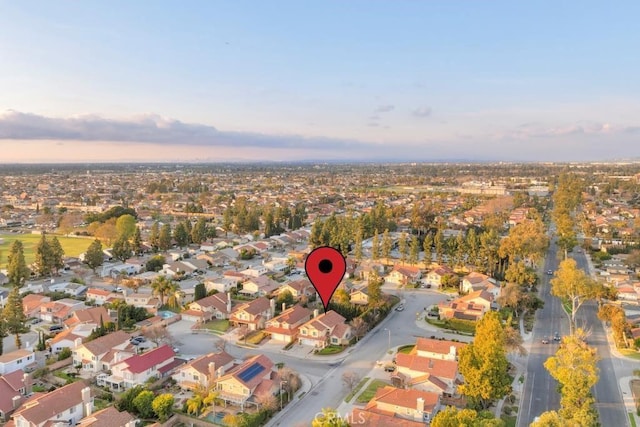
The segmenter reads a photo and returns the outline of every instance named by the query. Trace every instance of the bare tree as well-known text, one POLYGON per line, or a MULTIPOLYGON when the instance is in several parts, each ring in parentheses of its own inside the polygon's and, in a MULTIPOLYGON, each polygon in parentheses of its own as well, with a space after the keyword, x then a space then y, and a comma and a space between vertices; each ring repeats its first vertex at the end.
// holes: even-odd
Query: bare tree
POLYGON ((360 379, 357 373, 356 373, 352 371, 345 371, 342 376, 342 380, 345 385, 350 391, 354 389, 354 388, 358 383, 360 379))
POLYGON ((147 327, 142 330, 142 335, 147 338, 153 342, 157 345, 164 341, 171 342, 172 338, 168 330, 162 325, 152 325, 154 326, 147 327))
POLYGON ((260 408, 269 411, 275 411, 278 407, 278 402, 276 398, 272 394, 268 393, 262 393, 257 395, 256 394, 256 398, 258 405, 259 403, 260 408))
POLYGON ((353 333, 357 340, 361 339, 366 333, 368 329, 368 325, 366 321, 361 317, 356 317, 351 321, 351 325, 353 332, 353 333))
POLYGON ((227 344, 226 340, 222 339, 218 339, 214 344, 215 348, 219 351, 217 352, 221 352, 225 351, 226 345, 227 344))

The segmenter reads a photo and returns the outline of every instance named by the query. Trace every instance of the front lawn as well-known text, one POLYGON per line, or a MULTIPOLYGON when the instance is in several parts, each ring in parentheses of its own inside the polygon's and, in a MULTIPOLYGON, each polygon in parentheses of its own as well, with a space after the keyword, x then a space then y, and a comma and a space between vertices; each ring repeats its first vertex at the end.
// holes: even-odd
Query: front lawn
POLYGON ((364 377, 358 384, 344 399, 345 403, 347 403, 352 399, 355 394, 357 394, 364 385, 370 378, 368 377, 364 377))
POLYGON ((316 352, 317 355, 329 355, 341 353, 347 347, 338 346, 334 345, 330 345, 316 352))
POLYGON ((257 345, 261 343, 265 338, 267 338, 268 334, 262 331, 254 331, 247 336, 244 341, 245 342, 249 344, 257 345))
POLYGON ((397 353, 408 354, 415 348, 415 345, 411 344, 409 345, 405 345, 398 348, 397 353))
POLYGON ((218 320, 213 320, 204 324, 203 327, 204 328, 217 333, 222 333, 226 332, 229 328, 229 321, 225 319, 220 319, 218 320))
POLYGON ((440 328, 451 330, 461 333, 469 335, 474 335, 475 331, 475 322, 471 321, 456 319, 447 319, 445 320, 431 319, 426 316, 425 321, 430 324, 436 326, 440 328))
POLYGON ((375 395, 378 389, 390 385, 386 382, 378 379, 372 381, 362 393, 357 397, 356 402, 364 404, 369 402, 375 395))

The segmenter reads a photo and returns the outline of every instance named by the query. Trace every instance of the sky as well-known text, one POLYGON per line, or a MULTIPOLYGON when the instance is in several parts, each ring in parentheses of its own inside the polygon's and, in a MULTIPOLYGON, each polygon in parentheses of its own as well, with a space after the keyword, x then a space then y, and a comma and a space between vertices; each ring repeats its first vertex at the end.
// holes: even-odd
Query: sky
POLYGON ((637 29, 640 1, 568 1, 342 0, 124 1, 0 0, 0 163, 27 162, 179 162, 329 160, 360 161, 583 161, 640 158, 640 33, 637 29))

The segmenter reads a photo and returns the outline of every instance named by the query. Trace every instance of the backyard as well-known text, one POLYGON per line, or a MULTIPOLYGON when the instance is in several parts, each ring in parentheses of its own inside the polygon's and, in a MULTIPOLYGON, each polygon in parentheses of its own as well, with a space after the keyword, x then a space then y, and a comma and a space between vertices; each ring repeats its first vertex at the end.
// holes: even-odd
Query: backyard
MULTIPOLYGON (((34 262, 35 258, 35 249, 37 244, 41 238, 41 235, 36 234, 0 233, 0 253, 2 256, 0 259, 0 268, 6 268, 6 257, 8 254, 11 243, 16 240, 21 240, 24 246, 25 260, 28 265, 34 262)), ((93 239, 60 236, 56 236, 67 256, 75 257, 84 252, 92 242, 93 239)), ((53 235, 47 234, 48 239, 51 239, 53 235)))

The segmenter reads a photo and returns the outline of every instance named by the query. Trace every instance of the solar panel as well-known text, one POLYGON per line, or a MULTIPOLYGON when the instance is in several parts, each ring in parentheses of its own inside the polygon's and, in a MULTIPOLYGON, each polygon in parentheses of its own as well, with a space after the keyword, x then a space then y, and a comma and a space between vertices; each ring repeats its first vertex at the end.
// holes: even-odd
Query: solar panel
POLYGON ((248 368, 239 374, 238 377, 241 380, 246 383, 250 381, 257 375, 266 369, 263 366, 257 362, 255 362, 248 368))

